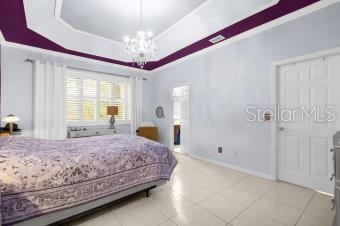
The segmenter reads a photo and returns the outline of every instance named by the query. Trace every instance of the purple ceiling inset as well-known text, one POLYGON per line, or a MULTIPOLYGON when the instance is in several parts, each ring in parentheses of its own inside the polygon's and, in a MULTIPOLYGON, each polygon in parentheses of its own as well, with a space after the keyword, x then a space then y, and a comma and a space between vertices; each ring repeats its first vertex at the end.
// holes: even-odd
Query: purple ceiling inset
MULTIPOLYGON (((67 49, 42 36, 27 28, 23 2, 22 0, 0 0, 0 28, 6 41, 26 45, 68 54, 87 58, 124 66, 135 67, 131 62, 125 62, 89 54, 67 49)), ((293 12, 320 1, 321 0, 280 0, 277 4, 238 22, 204 38, 184 48, 169 55, 158 61, 148 62, 143 69, 150 71, 174 61, 214 45, 208 40, 218 35, 223 35, 226 39, 226 40, 252 29, 293 12)))

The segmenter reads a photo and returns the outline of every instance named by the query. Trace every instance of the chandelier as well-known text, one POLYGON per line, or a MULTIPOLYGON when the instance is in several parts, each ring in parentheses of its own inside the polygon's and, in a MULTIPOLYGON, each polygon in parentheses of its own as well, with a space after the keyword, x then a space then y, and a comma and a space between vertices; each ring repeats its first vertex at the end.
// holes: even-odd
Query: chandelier
MULTIPOLYGON (((129 37, 124 37, 124 41, 126 45, 126 50, 132 59, 134 63, 135 63, 141 68, 143 68, 148 61, 153 57, 157 50, 157 48, 153 40, 153 36, 152 32, 146 32, 142 30, 138 30, 136 38, 135 38, 130 39, 129 37)), ((140 2, 140 23, 142 29, 143 27, 142 0, 140 2)))

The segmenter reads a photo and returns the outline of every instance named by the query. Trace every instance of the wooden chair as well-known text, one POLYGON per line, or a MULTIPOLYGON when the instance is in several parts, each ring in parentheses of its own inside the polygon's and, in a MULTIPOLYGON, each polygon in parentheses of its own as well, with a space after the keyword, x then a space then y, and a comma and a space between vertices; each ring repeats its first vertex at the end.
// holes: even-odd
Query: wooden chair
POLYGON ((159 137, 158 136, 158 131, 157 127, 139 127, 137 131, 135 132, 137 132, 137 136, 141 136, 151 140, 158 141, 159 137))

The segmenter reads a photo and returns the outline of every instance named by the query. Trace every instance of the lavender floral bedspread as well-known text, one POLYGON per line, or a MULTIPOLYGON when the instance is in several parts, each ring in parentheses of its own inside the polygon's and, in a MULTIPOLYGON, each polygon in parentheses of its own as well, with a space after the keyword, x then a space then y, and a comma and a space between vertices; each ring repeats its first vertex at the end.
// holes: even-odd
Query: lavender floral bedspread
POLYGON ((145 183, 161 179, 168 180, 177 162, 175 158, 168 148, 161 144, 141 137, 126 135, 109 135, 94 137, 62 140, 56 141, 13 136, 9 138, 0 138, 0 183, 2 224, 8 225, 22 221, 33 217, 80 204, 126 189, 145 183))

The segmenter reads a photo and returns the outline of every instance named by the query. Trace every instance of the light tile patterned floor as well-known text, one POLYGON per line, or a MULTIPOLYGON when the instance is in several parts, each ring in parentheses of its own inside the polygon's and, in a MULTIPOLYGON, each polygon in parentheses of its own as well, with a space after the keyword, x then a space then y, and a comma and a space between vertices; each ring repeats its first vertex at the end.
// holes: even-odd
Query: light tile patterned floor
POLYGON ((67 226, 147 226, 159 225, 166 226, 180 225, 203 226, 279 226, 286 225, 309 226, 330 226, 334 214, 330 209, 331 197, 297 186, 286 183, 267 180, 198 160, 183 155, 177 154, 178 164, 174 171, 170 182, 165 185, 151 191, 150 197, 146 198, 144 193, 137 194, 104 210, 67 224, 67 226))

